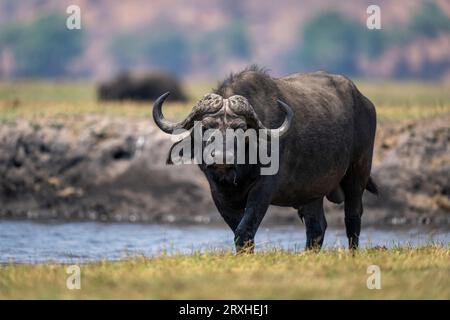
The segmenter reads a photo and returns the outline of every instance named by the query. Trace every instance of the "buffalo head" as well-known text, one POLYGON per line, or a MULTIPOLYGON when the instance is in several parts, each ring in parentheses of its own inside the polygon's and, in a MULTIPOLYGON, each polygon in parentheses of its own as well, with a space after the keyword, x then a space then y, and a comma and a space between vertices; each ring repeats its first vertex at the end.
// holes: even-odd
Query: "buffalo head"
MULTIPOLYGON (((226 134, 230 131, 234 132, 239 131, 244 133, 252 129, 256 132, 263 130, 266 132, 266 137, 273 137, 275 134, 279 138, 286 134, 292 122, 293 113, 290 107, 281 101, 277 100, 279 106, 283 109, 286 114, 284 121, 279 128, 272 129, 266 128, 257 115, 253 107, 245 97, 238 95, 234 95, 228 98, 224 98, 218 94, 212 93, 205 95, 193 108, 189 115, 182 121, 173 123, 164 118, 162 111, 162 106, 164 102, 169 95, 169 91, 161 96, 155 101, 153 109, 153 117, 156 124, 162 131, 171 134, 176 134, 187 130, 191 136, 194 126, 200 125, 202 136, 202 149, 205 149, 213 141, 220 139, 223 147, 219 148, 213 148, 211 154, 215 161, 206 164, 207 169, 221 180, 236 183, 236 179, 239 174, 239 166, 236 162, 237 156, 236 144, 228 144, 226 134), (233 159, 230 163, 229 159, 233 159)), ((245 144, 248 145, 248 139, 244 138, 245 144)))

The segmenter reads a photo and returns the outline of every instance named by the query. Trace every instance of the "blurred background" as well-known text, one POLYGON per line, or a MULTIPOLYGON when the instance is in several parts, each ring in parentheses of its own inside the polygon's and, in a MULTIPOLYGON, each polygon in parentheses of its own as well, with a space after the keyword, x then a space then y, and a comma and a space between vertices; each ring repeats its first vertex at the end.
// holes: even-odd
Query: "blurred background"
MULTIPOLYGON (((297 72, 322 70, 348 75, 377 107, 378 125, 374 159, 373 175, 381 190, 381 197, 366 195, 363 224, 374 228, 372 241, 383 244, 389 241, 417 242, 418 233, 430 238, 434 231, 409 232, 423 225, 439 231, 444 240, 449 241, 450 205, 450 2, 445 0, 383 1, 282 0, 278 1, 239 0, 154 0, 150 1, 0 0, 0 238, 0 262, 12 259, 36 261, 67 258, 67 246, 75 244, 81 257, 118 257, 124 246, 135 251, 159 248, 169 242, 186 249, 193 243, 216 246, 232 245, 232 236, 214 207, 206 180, 196 166, 165 166, 165 159, 173 141, 154 126, 151 116, 151 100, 168 90, 173 93, 163 111, 169 119, 181 119, 187 115, 194 103, 228 75, 254 63, 265 68, 275 77, 297 72), (381 30, 370 30, 366 27, 367 7, 374 4, 381 8, 381 30), (75 4, 81 8, 81 30, 68 30, 66 8, 75 4), (405 226, 406 232, 381 233, 378 228, 405 226), (30 223, 28 221, 65 222, 57 227, 30 223), (127 222, 122 226, 103 224, 97 222, 127 222), (139 222, 152 223, 144 227, 134 227, 139 222), (185 224, 196 224, 198 229, 185 228, 185 224), (93 221, 89 226, 73 223, 93 221)), ((261 238, 270 243, 270 235, 285 245, 303 246, 304 229, 272 229, 274 225, 302 226, 294 209, 273 207, 266 216, 261 238)), ((345 239, 342 207, 326 203, 327 219, 339 237, 330 238, 328 245, 345 239)))
POLYGON ((374 1, 348 1, 337 3, 327 0, 284 0, 277 2, 251 0, 247 1, 197 0, 186 3, 180 0, 125 1, 112 3, 108 1, 85 1, 29 0, 25 1, 1 0, 0 5, 0 78, 5 79, 44 78, 61 78, 99 80, 108 78, 120 71, 128 70, 155 69, 168 71, 190 79, 215 79, 255 62, 270 69, 275 76, 299 70, 305 71, 321 69, 363 78, 398 79, 412 78, 433 80, 450 79, 450 3, 446 1, 375 1, 381 8, 382 30, 369 30, 366 26, 366 8, 374 1), (78 31, 64 29, 67 6, 75 4, 81 8, 82 29, 78 31))

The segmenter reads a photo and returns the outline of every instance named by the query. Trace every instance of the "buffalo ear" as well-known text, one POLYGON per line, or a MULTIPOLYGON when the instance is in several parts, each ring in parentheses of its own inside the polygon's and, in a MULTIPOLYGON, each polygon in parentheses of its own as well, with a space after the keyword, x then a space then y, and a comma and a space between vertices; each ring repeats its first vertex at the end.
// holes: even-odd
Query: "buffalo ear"
POLYGON ((166 165, 173 165, 172 158, 171 160, 170 154, 171 153, 169 153, 166 160, 166 165))
MULTIPOLYGON (((174 164, 171 157, 172 153, 172 151, 176 146, 182 142, 184 141, 182 140, 180 140, 172 145, 168 153, 166 160, 166 164, 168 165, 172 165, 174 164)), ((191 150, 191 159, 194 159, 193 146, 193 144, 192 143, 191 150)), ((183 150, 181 150, 180 155, 181 156, 183 156, 183 150)))
POLYGON ((179 143, 182 141, 179 141, 172 145, 168 153, 166 160, 166 164, 169 165, 173 165, 173 162, 171 157, 173 148, 179 143))

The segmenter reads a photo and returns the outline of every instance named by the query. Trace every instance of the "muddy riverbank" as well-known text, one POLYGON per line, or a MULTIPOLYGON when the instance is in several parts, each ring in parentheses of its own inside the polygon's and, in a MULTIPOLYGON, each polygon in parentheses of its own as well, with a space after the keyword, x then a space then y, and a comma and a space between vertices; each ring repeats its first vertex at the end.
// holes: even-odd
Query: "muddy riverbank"
MULTIPOLYGON (((200 171, 193 165, 175 166, 165 166, 165 160, 172 140, 153 126, 151 120, 138 117, 86 115, 66 117, 62 116, 30 120, 20 119, 3 123, 0 127, 0 218, 11 218, 143 222, 172 223, 210 223, 219 222, 220 218, 212 203, 207 183, 200 171)), ((379 126, 375 152, 373 175, 380 187, 381 197, 367 195, 364 223, 374 225, 397 224, 423 224, 450 225, 450 117, 393 124, 386 123, 379 126)), ((267 222, 288 223, 299 220, 294 210, 272 207, 266 217, 267 222)), ((342 207, 327 203, 327 215, 330 225, 340 225, 343 220, 342 207)))

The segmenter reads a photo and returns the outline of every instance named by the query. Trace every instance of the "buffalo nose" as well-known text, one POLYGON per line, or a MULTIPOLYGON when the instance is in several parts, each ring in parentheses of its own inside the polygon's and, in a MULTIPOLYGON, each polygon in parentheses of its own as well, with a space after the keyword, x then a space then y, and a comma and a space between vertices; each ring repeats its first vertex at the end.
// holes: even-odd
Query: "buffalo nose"
POLYGON ((219 149, 220 150, 211 150, 210 156, 211 156, 215 162, 210 165, 216 165, 214 164, 220 165, 218 164, 223 165, 227 164, 232 165, 234 164, 234 153, 231 151, 225 150, 225 152, 219 149))

